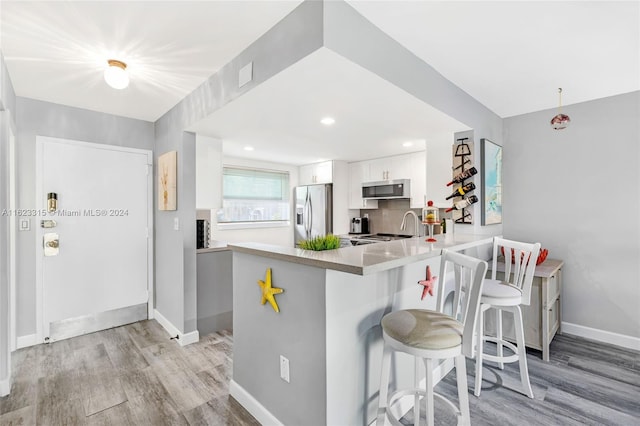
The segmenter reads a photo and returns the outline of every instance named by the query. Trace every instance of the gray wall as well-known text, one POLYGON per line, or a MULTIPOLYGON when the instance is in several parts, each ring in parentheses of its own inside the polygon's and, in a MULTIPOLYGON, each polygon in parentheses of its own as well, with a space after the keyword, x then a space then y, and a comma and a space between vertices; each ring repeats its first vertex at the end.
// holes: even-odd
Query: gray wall
MULTIPOLYGON (((9 207, 9 173, 8 150, 9 133, 12 129, 15 135, 15 94, 2 54, 0 50, 0 211, 9 207)), ((9 216, 0 216, 0 382, 9 385, 10 381, 10 366, 11 362, 9 337, 10 333, 9 276, 8 245, 9 216)), ((9 389, 0 389, 0 394, 4 392, 9 389)))
POLYGON ((178 210, 173 212, 155 211, 156 297, 156 309, 177 328, 185 333, 194 332, 197 326, 196 297, 195 200, 195 138, 193 134, 184 131, 234 99, 321 47, 322 41, 321 11, 323 5, 318 2, 304 2, 297 8, 158 120, 155 125, 156 157, 168 151, 178 151, 178 210), (238 89, 238 73, 240 69, 253 60, 253 81, 238 89), (173 228, 175 217, 180 221, 181 229, 178 233, 173 228))
POLYGON ((566 130, 553 131, 548 122, 558 112, 553 109, 512 117, 505 119, 505 144, 503 152, 504 204, 504 237, 541 242, 542 246, 549 249, 549 257, 564 260, 564 285, 562 297, 563 322, 633 337, 640 338, 640 212, 640 91, 563 107, 563 112, 570 116, 572 123, 566 130))
POLYGON ((326 270, 272 259, 233 252, 233 306, 234 340, 233 380, 241 386, 284 425, 320 425, 327 424, 325 407, 327 398, 326 380, 325 303, 325 278, 326 270), (276 313, 268 302, 264 305, 260 304, 261 293, 257 280, 265 280, 266 268, 272 268, 272 286, 285 289, 276 299, 281 312, 276 313), (290 384, 280 379, 279 360, 280 354, 290 359, 290 384))
MULTIPOLYGON (((35 191, 35 158, 36 136, 46 136, 111 145, 153 150, 154 136, 152 123, 45 102, 18 97, 16 103, 18 174, 18 207, 23 209, 36 208, 35 191)), ((18 337, 36 334, 36 288, 35 265, 36 247, 34 234, 36 221, 32 219, 31 230, 19 232, 17 238, 18 263, 17 268, 17 303, 16 333, 18 337)))

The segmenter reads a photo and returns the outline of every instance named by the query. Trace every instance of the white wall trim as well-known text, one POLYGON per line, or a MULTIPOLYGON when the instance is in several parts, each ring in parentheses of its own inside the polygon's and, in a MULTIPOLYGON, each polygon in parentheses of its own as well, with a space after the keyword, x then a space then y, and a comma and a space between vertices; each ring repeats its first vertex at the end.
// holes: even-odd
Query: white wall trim
POLYGON ((565 333, 598 341, 619 346, 630 349, 640 351, 640 338, 625 335, 588 327, 576 324, 566 322, 562 322, 561 331, 565 333))
POLYGON ((17 349, 21 349, 27 347, 33 346, 38 344, 37 334, 30 334, 32 335, 18 336, 17 339, 17 349))
POLYGON ((9 394, 11 385, 10 380, 11 379, 8 379, 4 380, 0 380, 0 397, 5 396, 9 394))
POLYGON ((184 334, 159 312, 155 309, 154 314, 155 320, 166 330, 170 337, 176 337, 177 335, 177 340, 180 346, 185 346, 189 344, 195 343, 199 341, 199 333, 196 329, 196 331, 184 334))
POLYGON ((282 426, 283 424, 251 395, 243 388, 232 379, 229 386, 229 393, 234 398, 252 415, 263 425, 268 426, 282 426))

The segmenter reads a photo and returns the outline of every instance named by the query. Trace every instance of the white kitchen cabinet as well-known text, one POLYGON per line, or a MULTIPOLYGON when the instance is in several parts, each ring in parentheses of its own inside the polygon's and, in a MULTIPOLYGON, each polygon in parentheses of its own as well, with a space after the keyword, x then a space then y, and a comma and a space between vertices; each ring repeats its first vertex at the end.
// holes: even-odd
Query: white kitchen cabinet
POLYGON ((362 183, 369 181, 370 170, 369 169, 370 165, 368 161, 364 161, 358 162, 349 163, 349 209, 373 209, 378 208, 378 200, 364 200, 362 197, 362 183))
POLYGON ((410 175, 411 160, 412 154, 385 157, 367 161, 369 164, 369 177, 368 181, 381 181, 386 180, 409 179, 410 175))
POLYGON ((316 184, 333 183, 333 161, 326 161, 324 162, 317 163, 301 166, 299 168, 299 184, 302 185, 316 184))
POLYGON ((414 153, 399 155, 358 162, 349 163, 349 209, 378 208, 378 200, 363 200, 361 193, 362 182, 367 182, 402 179, 409 179, 411 183, 411 208, 423 208, 426 203, 426 155, 424 151, 414 153))
POLYGON ((427 171, 426 164, 426 153, 423 151, 415 153, 409 155, 409 162, 408 167, 410 172, 411 188, 411 193, 410 208, 421 208, 425 207, 427 201, 426 196, 427 171))

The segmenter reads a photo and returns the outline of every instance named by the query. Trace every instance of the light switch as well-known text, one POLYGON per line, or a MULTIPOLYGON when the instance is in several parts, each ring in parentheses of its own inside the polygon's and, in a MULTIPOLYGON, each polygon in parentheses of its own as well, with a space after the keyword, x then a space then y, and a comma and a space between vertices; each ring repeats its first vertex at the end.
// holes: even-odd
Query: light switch
POLYGON ((180 218, 176 217, 174 219, 174 230, 176 230, 176 231, 180 229, 179 224, 179 219, 180 218))
POLYGON ((20 231, 26 231, 30 230, 30 219, 26 218, 22 218, 24 219, 20 219, 19 227, 20 231))

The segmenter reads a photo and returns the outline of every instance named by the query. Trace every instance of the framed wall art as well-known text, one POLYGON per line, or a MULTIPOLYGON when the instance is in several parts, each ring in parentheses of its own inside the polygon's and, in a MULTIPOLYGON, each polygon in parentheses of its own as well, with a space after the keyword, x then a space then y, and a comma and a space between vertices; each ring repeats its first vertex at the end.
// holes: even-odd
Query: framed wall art
POLYGON ((498 224, 502 223, 502 147, 494 143, 487 139, 481 139, 481 185, 482 189, 481 218, 481 225, 487 225, 498 224))
POLYGON ((176 184, 177 160, 177 151, 171 151, 159 156, 158 161, 158 209, 162 211, 171 211, 177 209, 177 188, 176 184))

